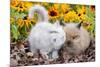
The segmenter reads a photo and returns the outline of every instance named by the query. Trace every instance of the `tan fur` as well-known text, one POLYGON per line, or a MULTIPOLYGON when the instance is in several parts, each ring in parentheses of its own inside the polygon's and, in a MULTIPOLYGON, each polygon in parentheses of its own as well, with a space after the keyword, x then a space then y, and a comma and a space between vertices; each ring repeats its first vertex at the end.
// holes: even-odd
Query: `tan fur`
POLYGON ((67 54, 76 54, 76 55, 81 53, 89 46, 90 42, 90 37, 88 32, 81 26, 79 30, 79 28, 77 28, 77 23, 71 23, 67 24, 64 28, 64 30, 66 34, 66 41, 64 45, 65 50, 69 53, 67 54), (67 42, 70 41, 70 43, 67 42))

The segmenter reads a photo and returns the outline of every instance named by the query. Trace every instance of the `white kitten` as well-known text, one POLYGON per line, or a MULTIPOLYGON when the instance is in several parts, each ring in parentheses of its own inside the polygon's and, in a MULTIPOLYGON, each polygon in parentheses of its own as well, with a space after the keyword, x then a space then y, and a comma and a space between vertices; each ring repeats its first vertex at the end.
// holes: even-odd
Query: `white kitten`
POLYGON ((39 51, 43 54, 49 55, 49 59, 51 54, 51 58, 55 59, 56 58, 58 57, 58 51, 62 46, 64 43, 65 39, 65 35, 64 31, 60 25, 59 22, 55 22, 55 24, 51 24, 48 20, 48 13, 45 8, 39 5, 36 5, 32 7, 29 11, 29 16, 31 19, 36 11, 38 14, 39 19, 37 23, 32 29, 28 38, 28 40, 30 44, 30 48, 33 53, 34 53, 38 50, 41 50, 39 51))

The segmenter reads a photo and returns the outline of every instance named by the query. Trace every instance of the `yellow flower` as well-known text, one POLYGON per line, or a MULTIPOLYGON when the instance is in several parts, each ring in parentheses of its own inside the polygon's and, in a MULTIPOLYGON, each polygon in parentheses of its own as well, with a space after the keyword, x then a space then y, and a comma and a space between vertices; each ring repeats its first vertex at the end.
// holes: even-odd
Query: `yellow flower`
POLYGON ((23 2, 25 1, 15 0, 11 0, 11 7, 15 9, 19 12, 22 12, 29 9, 31 6, 32 8, 33 3, 31 2, 25 2, 27 1, 23 2))
POLYGON ((71 9, 70 6, 71 5, 65 4, 61 4, 61 12, 65 14, 66 13, 71 9))
POLYGON ((59 14, 58 10, 53 7, 51 7, 48 11, 48 13, 50 20, 57 20, 55 19, 59 18, 59 14))
POLYGON ((75 22, 79 21, 79 18, 75 11, 69 11, 68 13, 64 15, 64 21, 67 22, 74 22, 77 21, 75 22))
POLYGON ((13 0, 15 1, 12 0, 11 3, 12 1, 11 6, 11 7, 18 11, 18 12, 22 12, 28 9, 27 8, 24 3, 24 2, 17 0, 18 1, 13 0), (17 5, 12 5, 15 3, 17 5))
POLYGON ((41 5, 47 7, 49 7, 49 3, 45 2, 42 2, 41 5))
POLYGON ((60 4, 54 4, 53 7, 54 8, 52 9, 59 10, 60 4))
POLYGON ((78 16, 81 16, 82 14, 86 14, 86 6, 83 5, 82 8, 78 8, 77 13, 78 11, 78 16))
POLYGON ((12 8, 13 7, 14 7, 18 5, 19 1, 17 0, 11 0, 10 4, 12 8))
POLYGON ((18 12, 22 12, 26 10, 27 8, 24 3, 25 2, 19 2, 19 3, 16 8, 18 12))
POLYGON ((27 9, 27 10, 34 5, 33 4, 32 2, 24 2, 25 6, 27 9))
POLYGON ((33 21, 34 22, 35 21, 31 20, 26 16, 22 19, 18 19, 17 23, 20 28, 22 28, 24 26, 28 28, 29 28, 30 24, 31 26, 33 21))
POLYGON ((80 16, 78 15, 80 19, 80 20, 84 21, 88 20, 86 18, 86 15, 82 14, 80 16))
POLYGON ((21 29, 24 25, 23 19, 18 19, 17 23, 20 28, 21 26, 21 29))

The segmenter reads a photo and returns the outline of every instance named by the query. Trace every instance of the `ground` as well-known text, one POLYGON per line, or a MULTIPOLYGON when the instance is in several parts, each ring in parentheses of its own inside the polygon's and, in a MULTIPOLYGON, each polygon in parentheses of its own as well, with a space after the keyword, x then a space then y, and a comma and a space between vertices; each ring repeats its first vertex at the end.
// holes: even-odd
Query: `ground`
POLYGON ((38 52, 37 53, 33 55, 32 52, 31 53, 28 49, 30 48, 28 48, 29 44, 27 41, 22 42, 24 41, 20 41, 16 43, 11 43, 10 46, 10 63, 12 67, 19 66, 27 66, 36 65, 40 65, 55 64, 59 64, 72 63, 87 62, 94 62, 95 60, 95 42, 93 41, 91 42, 89 47, 85 50, 85 52, 79 55, 70 57, 68 58, 69 57, 65 55, 67 54, 64 55, 65 52, 63 50, 62 52, 60 51, 64 56, 59 55, 59 58, 53 60, 45 59, 43 55, 38 52))

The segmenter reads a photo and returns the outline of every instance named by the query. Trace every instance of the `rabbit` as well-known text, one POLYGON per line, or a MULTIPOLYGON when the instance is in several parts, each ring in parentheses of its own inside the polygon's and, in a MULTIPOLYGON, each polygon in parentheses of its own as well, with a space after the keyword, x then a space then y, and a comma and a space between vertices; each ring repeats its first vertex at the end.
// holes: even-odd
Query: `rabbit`
POLYGON ((46 55, 46 58, 50 59, 54 59, 58 58, 58 52, 59 50, 63 45, 66 39, 66 36, 63 28, 60 24, 59 21, 54 22, 56 23, 51 23, 49 22, 48 13, 46 9, 42 6, 38 5, 34 5, 31 9, 30 7, 29 14, 29 18, 32 19, 34 15, 35 11, 38 15, 38 20, 35 26, 33 26, 28 37, 28 40, 30 45, 30 49, 34 54, 38 49, 42 54, 46 55))

